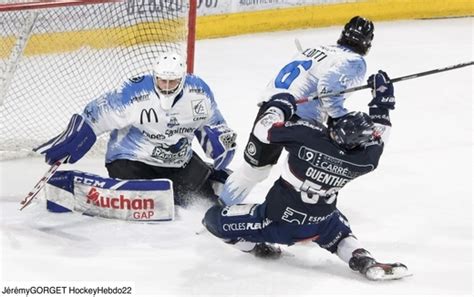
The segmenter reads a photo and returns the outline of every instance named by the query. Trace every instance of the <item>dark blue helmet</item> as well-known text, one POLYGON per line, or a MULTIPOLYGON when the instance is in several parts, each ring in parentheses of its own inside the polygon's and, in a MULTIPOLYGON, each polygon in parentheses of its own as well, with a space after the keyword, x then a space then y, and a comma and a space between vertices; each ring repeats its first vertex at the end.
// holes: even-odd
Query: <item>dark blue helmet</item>
POLYGON ((370 116, 362 112, 351 112, 329 124, 329 133, 334 142, 343 149, 350 150, 355 148, 374 139, 374 124, 370 116))
POLYGON ((362 55, 366 54, 370 48, 374 36, 373 32, 374 28, 373 22, 365 18, 359 16, 355 16, 346 24, 337 43, 350 48, 354 51, 362 55))

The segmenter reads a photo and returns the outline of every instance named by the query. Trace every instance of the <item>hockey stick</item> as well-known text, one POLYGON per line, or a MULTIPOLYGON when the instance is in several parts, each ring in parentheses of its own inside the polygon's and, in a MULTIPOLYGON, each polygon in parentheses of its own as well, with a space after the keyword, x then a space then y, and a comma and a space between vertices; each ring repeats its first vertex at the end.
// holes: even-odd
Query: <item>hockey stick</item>
POLYGON ((207 229, 205 227, 201 227, 199 230, 195 231, 195 235, 201 235, 207 232, 207 229))
POLYGON ((303 52, 303 50, 302 46, 300 42, 296 37, 294 41, 295 43, 295 45, 297 49, 299 52, 303 52))
MULTIPOLYGON (((469 61, 471 62, 462 63, 442 68, 435 69, 423 72, 413 74, 390 79, 390 82, 394 83, 397 82, 420 77, 433 74, 460 68, 473 65, 474 61, 469 61)), ((363 85, 346 89, 342 91, 333 93, 325 94, 311 98, 303 98, 296 101, 298 104, 310 101, 328 97, 335 96, 351 92, 358 91, 364 89, 370 88, 369 84, 365 84, 367 85, 363 85)))
POLYGON ((35 186, 27 195, 21 202, 21 206, 22 205, 19 209, 20 211, 27 207, 36 197, 38 193, 42 190, 48 181, 53 175, 57 170, 61 164, 65 161, 66 157, 62 159, 55 162, 43 176, 38 182, 35 186))

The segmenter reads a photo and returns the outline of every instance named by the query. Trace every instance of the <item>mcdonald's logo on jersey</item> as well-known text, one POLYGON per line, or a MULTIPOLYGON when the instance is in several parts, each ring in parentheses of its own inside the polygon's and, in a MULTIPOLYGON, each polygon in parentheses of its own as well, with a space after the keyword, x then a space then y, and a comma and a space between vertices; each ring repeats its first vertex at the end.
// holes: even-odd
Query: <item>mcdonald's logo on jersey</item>
POLYGON ((144 121, 144 114, 146 117, 146 121, 147 123, 151 123, 153 118, 154 120, 155 123, 158 123, 158 117, 156 111, 152 108, 148 109, 144 109, 141 111, 140 118, 140 124, 143 125, 144 121), (153 117, 152 116, 153 114, 153 117))

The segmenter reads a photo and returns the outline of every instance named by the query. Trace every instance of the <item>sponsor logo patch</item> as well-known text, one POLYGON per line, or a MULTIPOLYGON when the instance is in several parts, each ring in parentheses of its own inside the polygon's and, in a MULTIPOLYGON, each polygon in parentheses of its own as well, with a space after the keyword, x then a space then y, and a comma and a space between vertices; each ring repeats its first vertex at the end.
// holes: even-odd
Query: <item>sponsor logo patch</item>
POLYGON ((189 140, 184 137, 180 139, 179 138, 178 142, 172 145, 163 144, 163 143, 156 145, 152 153, 152 157, 160 160, 165 163, 171 163, 176 162, 181 159, 186 155, 189 144, 189 140))
POLYGON ((179 125, 179 123, 176 117, 171 117, 169 122, 167 123, 167 127, 170 128, 172 128, 179 125))
POLYGON ((255 156, 255 155, 257 151, 255 144, 253 142, 249 142, 246 149, 247 153, 251 156, 255 156))
POLYGON ((87 200, 86 203, 91 204, 103 208, 121 209, 132 210, 146 210, 155 208, 154 201, 152 198, 127 198, 122 195, 117 196, 119 197, 111 197, 103 196, 99 190, 92 186, 86 196, 87 200))
POLYGON ((297 211, 287 206, 282 216, 282 220, 283 220, 289 223, 294 224, 302 225, 304 224, 307 217, 307 214, 297 211))
POLYGON ((203 120, 207 118, 208 114, 207 108, 203 98, 200 100, 194 100, 191 102, 193 115, 193 121, 203 120))
POLYGON ((155 123, 158 123, 158 117, 156 111, 152 108, 148 109, 143 109, 140 114, 140 123, 142 126, 145 122, 147 123, 151 123, 153 119, 155 123))

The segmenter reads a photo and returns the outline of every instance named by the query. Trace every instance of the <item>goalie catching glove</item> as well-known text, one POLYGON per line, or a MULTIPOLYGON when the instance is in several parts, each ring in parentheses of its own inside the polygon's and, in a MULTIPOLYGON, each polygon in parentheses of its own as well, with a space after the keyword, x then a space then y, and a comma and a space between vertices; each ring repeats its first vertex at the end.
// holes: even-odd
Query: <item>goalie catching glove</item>
POLYGON ((206 155, 214 160, 214 168, 217 170, 221 170, 226 168, 233 158, 235 153, 236 145, 235 141, 237 136, 235 132, 224 124, 218 124, 220 125, 206 126, 203 127, 204 134, 200 140, 201 145, 206 155))
POLYGON ((71 119, 66 129, 62 133, 36 148, 33 149, 34 151, 44 155, 47 163, 51 165, 65 157, 64 163, 74 163, 80 159, 86 154, 96 141, 96 136, 90 125, 87 123, 81 115, 74 114, 71 119))

